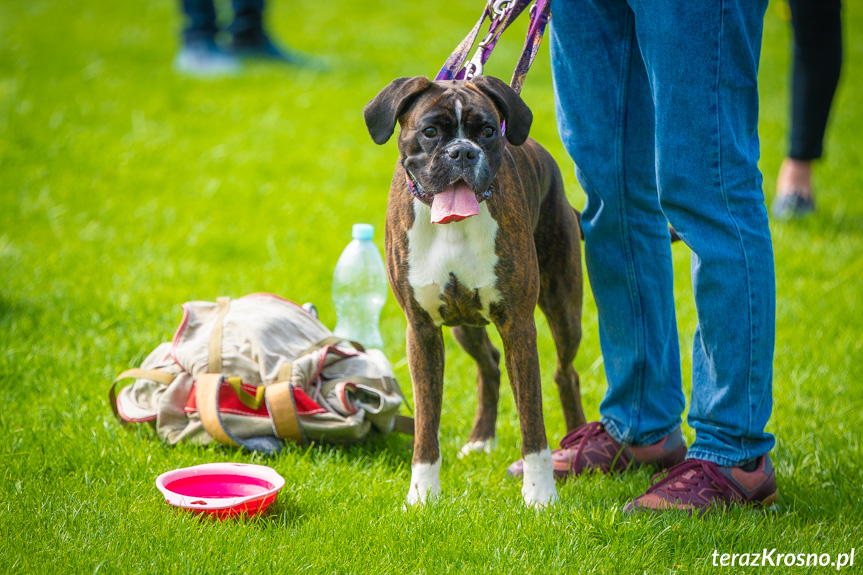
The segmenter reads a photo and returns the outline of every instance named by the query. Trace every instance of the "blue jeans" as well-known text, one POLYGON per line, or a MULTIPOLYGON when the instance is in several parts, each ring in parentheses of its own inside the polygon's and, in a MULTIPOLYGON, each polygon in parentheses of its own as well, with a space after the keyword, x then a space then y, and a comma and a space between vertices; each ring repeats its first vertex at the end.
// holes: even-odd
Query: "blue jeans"
POLYGON ((771 450, 775 438, 763 430, 772 411, 772 368, 775 331, 775 281, 772 246, 759 168, 757 72, 766 0, 558 0, 554 5, 551 32, 552 63, 559 131, 588 199, 582 217, 587 268, 598 309, 600 338, 609 387, 600 407, 601 419, 610 434, 623 444, 652 444, 680 424, 684 404, 673 290, 672 262, 668 221, 692 251, 691 274, 698 319, 693 346, 692 395, 688 421, 697 434, 687 457, 708 460, 723 466, 743 464, 771 450))

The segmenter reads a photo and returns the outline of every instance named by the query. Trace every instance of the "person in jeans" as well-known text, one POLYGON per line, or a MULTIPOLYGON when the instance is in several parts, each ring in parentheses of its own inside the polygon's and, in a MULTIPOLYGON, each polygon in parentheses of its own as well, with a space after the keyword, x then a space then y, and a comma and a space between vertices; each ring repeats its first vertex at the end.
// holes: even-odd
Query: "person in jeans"
POLYGON ((296 55, 276 45, 264 30, 263 25, 264 0, 232 0, 233 19, 227 30, 231 37, 230 43, 225 49, 217 44, 216 37, 220 31, 217 20, 217 15, 214 0, 181 0, 181 5, 185 19, 185 23, 182 34, 182 45, 175 59, 174 66, 177 71, 191 75, 203 76, 229 74, 238 72, 241 58, 256 58, 291 63, 299 63, 296 55))
POLYGON ((789 0, 794 39, 792 83, 790 148, 778 175, 776 195, 772 207, 773 214, 781 220, 806 215, 815 209, 812 187, 812 162, 822 156, 824 135, 834 95, 839 81, 842 63, 841 0, 789 0))
MULTIPOLYGON (((555 1, 550 34, 554 88, 559 132, 588 198, 582 215, 587 269, 598 310, 600 341, 609 388, 600 406, 601 419, 571 431, 552 455, 558 477, 577 476, 588 471, 623 471, 644 463, 668 470, 665 477, 627 505, 625 511, 681 509, 703 510, 716 505, 771 504, 777 497, 775 477, 769 454, 775 438, 764 430, 772 409, 772 369, 775 332, 775 283, 773 253, 758 161, 759 156, 757 75, 766 0, 559 0, 555 1), (688 452, 680 428, 684 405, 668 223, 692 251, 691 273, 698 320, 692 353, 692 390, 688 421, 696 434, 688 452)), ((509 471, 519 475, 519 461, 509 471)))

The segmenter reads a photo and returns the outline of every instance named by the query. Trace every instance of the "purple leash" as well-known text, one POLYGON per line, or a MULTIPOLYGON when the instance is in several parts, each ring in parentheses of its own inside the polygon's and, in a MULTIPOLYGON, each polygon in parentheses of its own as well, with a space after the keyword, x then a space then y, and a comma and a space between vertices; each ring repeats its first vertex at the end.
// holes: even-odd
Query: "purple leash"
POLYGON ((531 8, 531 21, 528 30, 524 47, 513 74, 510 85, 516 92, 520 93, 527 74, 537 54, 547 26, 551 17, 551 0, 538 0, 531 8))
MULTIPOLYGON (((480 18, 470 32, 450 56, 434 80, 470 79, 482 74, 483 68, 502 34, 509 26, 530 4, 532 0, 489 0, 480 18), (468 53, 473 46, 486 18, 491 18, 488 33, 478 45, 473 58, 465 64, 468 53)), ((537 0, 529 11, 531 20, 522 52, 515 69, 510 85, 517 93, 521 91, 526 75, 538 52, 545 30, 550 19, 550 0, 537 0)))

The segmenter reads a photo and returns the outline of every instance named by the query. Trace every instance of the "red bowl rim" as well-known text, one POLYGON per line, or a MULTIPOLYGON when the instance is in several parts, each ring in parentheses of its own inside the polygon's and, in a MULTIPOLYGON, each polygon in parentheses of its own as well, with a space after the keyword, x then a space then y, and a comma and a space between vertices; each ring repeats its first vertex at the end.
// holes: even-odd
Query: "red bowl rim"
POLYGON ((284 478, 271 468, 263 465, 236 463, 209 463, 168 471, 156 477, 156 485, 170 505, 186 509, 204 511, 215 511, 227 509, 243 505, 251 501, 267 498, 276 493, 283 487, 285 482, 284 478), (168 489, 167 485, 174 481, 188 477, 214 474, 243 476, 267 481, 273 486, 265 492, 246 496, 227 498, 222 497, 212 498, 182 495, 168 489))

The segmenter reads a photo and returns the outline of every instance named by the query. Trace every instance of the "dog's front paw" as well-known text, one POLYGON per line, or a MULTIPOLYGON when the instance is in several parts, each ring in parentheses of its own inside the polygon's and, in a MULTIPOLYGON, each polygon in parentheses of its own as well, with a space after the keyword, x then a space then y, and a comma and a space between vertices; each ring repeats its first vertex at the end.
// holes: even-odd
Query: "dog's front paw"
POLYGON ((470 441, 462 447, 458 454, 459 459, 463 458, 475 453, 483 453, 490 454, 494 449, 496 445, 495 437, 480 441, 470 441))
POLYGON ((427 463, 414 463, 412 466, 412 472, 410 486, 407 498, 407 504, 412 506, 426 502, 439 496, 440 492, 440 483, 439 476, 441 463, 439 459, 437 462, 431 464, 427 463))
POLYGON ((524 457, 524 469, 522 493, 525 504, 530 507, 542 508, 555 503, 558 499, 550 450, 547 448, 538 453, 529 454, 524 457))

